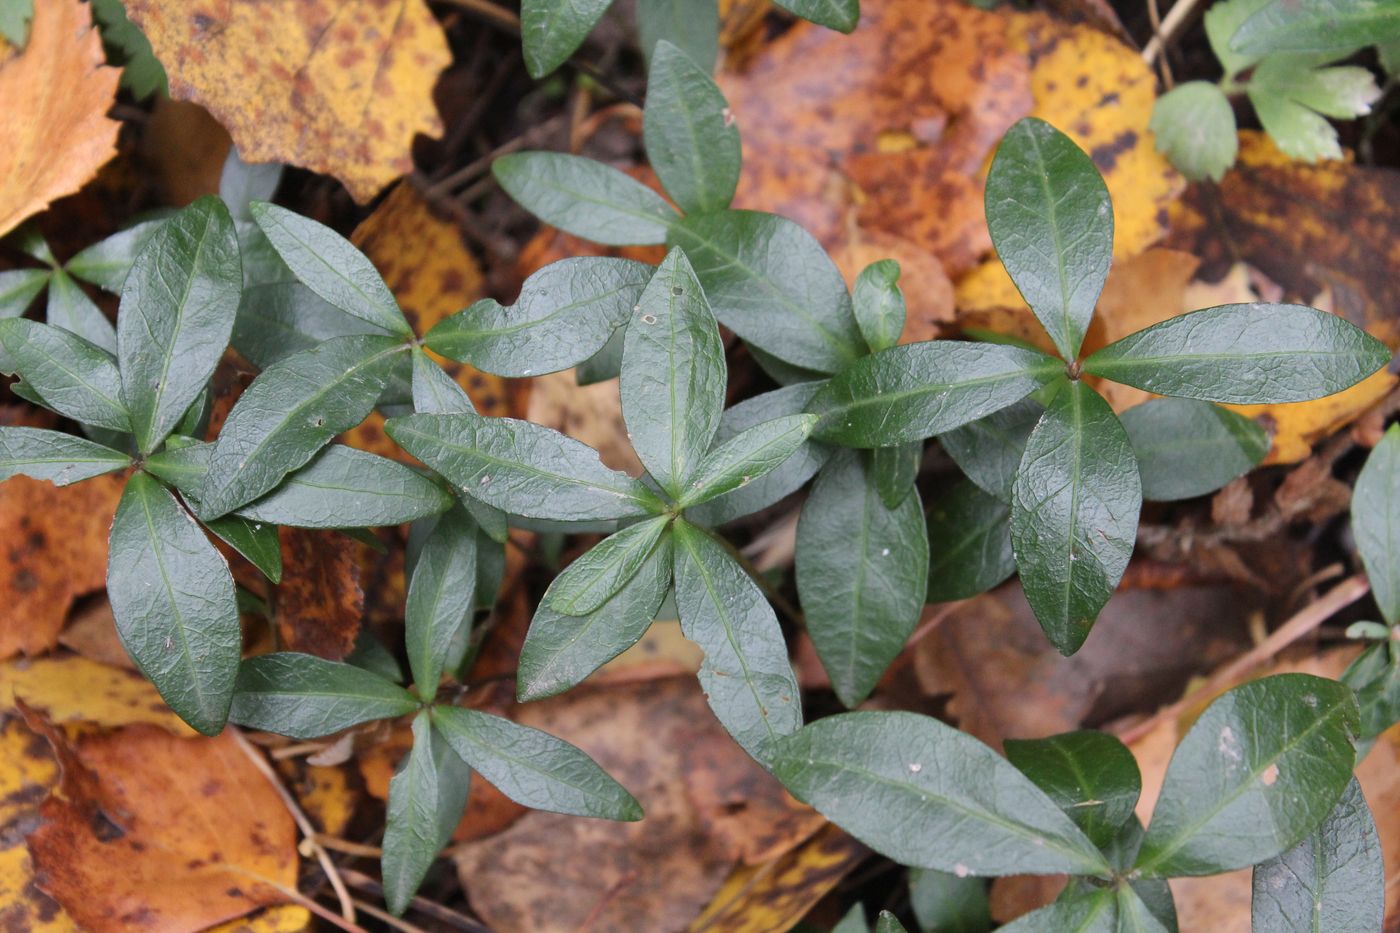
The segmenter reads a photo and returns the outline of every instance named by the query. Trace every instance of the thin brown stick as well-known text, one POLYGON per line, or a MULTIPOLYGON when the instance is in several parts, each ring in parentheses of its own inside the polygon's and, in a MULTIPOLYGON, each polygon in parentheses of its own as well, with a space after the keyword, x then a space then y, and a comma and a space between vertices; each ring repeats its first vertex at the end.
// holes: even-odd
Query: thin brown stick
POLYGON ((1142 54, 1144 60, 1150 67, 1164 51, 1193 20, 1200 4, 1201 0, 1177 0, 1161 22, 1160 28, 1148 43, 1142 54))
POLYGON ((276 890, 293 903, 306 909, 336 927, 349 933, 370 933, 366 929, 353 922, 348 922, 342 917, 336 914, 314 900, 305 896, 301 892, 253 872, 249 872, 234 866, 229 866, 231 870, 241 873, 276 890))
POLYGON ((378 908, 362 900, 355 899, 353 904, 365 913, 404 933, 428 933, 423 928, 413 925, 378 908))
MULTIPOLYGON (((382 857, 383 851, 380 847, 359 843, 318 832, 314 835, 316 842, 328 850, 335 851, 359 857, 377 859, 382 857)), ((346 872, 342 868, 342 875, 346 872)))
MULTIPOLYGON (((470 918, 418 895, 414 895, 410 900, 410 907, 423 914, 466 933, 491 933, 488 929, 470 918)), ((356 888, 382 897, 382 885, 371 877, 353 869, 344 869, 343 874, 347 883, 356 888)))

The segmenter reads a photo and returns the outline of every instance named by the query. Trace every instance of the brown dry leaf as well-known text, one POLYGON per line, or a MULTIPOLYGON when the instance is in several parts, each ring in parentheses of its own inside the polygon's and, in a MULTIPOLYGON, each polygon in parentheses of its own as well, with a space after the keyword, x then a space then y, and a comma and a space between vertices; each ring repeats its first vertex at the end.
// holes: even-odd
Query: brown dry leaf
POLYGON ((35 886, 33 866, 23 838, 38 825, 40 803, 58 780, 58 769, 45 741, 25 727, 17 716, 0 720, 0 928, 31 933, 66 933, 79 929, 62 908, 35 886))
POLYGON ((618 383, 614 380, 583 386, 577 385, 574 370, 569 370, 533 379, 526 416, 528 420, 555 429, 596 449, 604 463, 611 468, 636 476, 642 472, 642 465, 627 438, 627 431, 621 411, 618 383))
POLYGON ((665 677, 697 674, 703 662, 703 651, 693 642, 685 638, 677 620, 658 620, 653 623, 638 642, 605 664, 587 680, 590 685, 633 683, 665 677))
POLYGON ((868 264, 885 259, 894 259, 899 263, 901 272, 899 284, 906 297, 907 315, 899 342, 908 343, 934 339, 941 335, 942 326, 955 319, 953 286, 940 261, 933 255, 919 248, 909 240, 882 232, 855 228, 833 248, 831 256, 851 288, 860 273, 868 264))
POLYGON ((60 644, 87 659, 104 665, 132 670, 136 668, 121 643, 116 631, 114 617, 109 601, 104 596, 93 598, 74 611, 58 638, 60 644))
POLYGON ((0 590, 0 659, 20 653, 35 654, 53 647, 74 599, 105 586, 108 532, 126 477, 108 474, 63 488, 18 475, 0 485, 0 590))
POLYGON ((359 544, 340 532, 283 528, 280 532, 284 575, 277 589, 276 615, 283 645, 288 650, 307 652, 330 660, 341 660, 353 650, 363 615, 365 598, 360 583, 359 544))
POLYGON ((229 134, 209 112, 197 104, 159 96, 140 141, 142 156, 154 171, 166 200, 175 205, 186 205, 204 195, 218 193, 223 168, 231 146, 229 134))
POLYGON ((0 236, 57 199, 80 189, 115 153, 119 123, 105 116, 114 102, 121 70, 108 67, 98 31, 92 26, 90 6, 78 0, 45 0, 35 5, 29 40, 24 49, 0 64, 0 139, 6 140, 0 156, 0 236))

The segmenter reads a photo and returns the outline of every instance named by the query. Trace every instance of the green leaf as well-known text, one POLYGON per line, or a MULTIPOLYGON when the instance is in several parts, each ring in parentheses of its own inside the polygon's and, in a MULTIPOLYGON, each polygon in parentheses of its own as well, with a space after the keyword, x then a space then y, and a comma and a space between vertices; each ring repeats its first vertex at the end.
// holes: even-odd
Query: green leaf
POLYGON ((848 707, 854 707, 867 697, 891 661, 897 656, 918 621, 928 587, 929 547, 921 506, 916 492, 892 510, 883 502, 870 471, 857 452, 842 451, 824 466, 802 511, 796 533, 796 581, 809 635, 839 699, 848 707))
POLYGON ((638 570, 618 593, 592 612, 582 616, 567 616, 550 608, 552 590, 562 577, 557 577, 536 611, 520 653, 517 681, 518 698, 521 702, 543 699, 575 686, 600 667, 636 643, 650 626, 671 584, 673 561, 672 541, 668 535, 663 537, 638 570))
POLYGON ((630 581, 650 555, 670 525, 671 516, 664 515, 630 526, 607 538, 570 564, 551 585, 542 604, 555 612, 570 616, 583 616, 595 611, 610 600, 630 581))
POLYGON ((1230 47, 1235 51, 1248 54, 1264 54, 1272 52, 1346 53, 1376 42, 1381 38, 1395 35, 1400 28, 1400 8, 1388 0, 1300 0, 1296 3, 1270 3, 1248 18, 1230 40, 1230 47))
POLYGON ((577 521, 610 520, 646 516, 659 508, 655 495, 638 481, 602 465, 595 450, 558 432, 530 422, 465 414, 436 415, 424 414, 389 419, 385 430, 400 446, 470 495, 510 514, 532 518, 577 521))
POLYGON ((1359 712, 1348 688, 1334 681, 1303 674, 1281 674, 1244 684, 1216 699, 1199 718, 1174 752, 1136 866, 1143 875, 1171 877, 1214 874, 1255 864, 1281 854, 1317 828, 1338 801, 1351 777, 1359 712))
POLYGON ((1008 760, 1030 779, 1056 803, 1097 846, 1105 848, 1132 817, 1141 789, 1141 778, 1134 756, 1123 743, 1108 733, 1086 730, 1066 733, 1036 740, 1006 740, 1004 744, 1008 760))
POLYGON ((1122 933, 1116 889, 1108 887, 1097 887, 1069 899, 1063 896, 1053 904, 1023 915, 1013 922, 998 928, 998 933, 1096 933, 1122 933))
POLYGON ((914 488, 923 457, 923 441, 916 441, 893 447, 873 448, 869 454, 869 466, 874 484, 887 508, 893 509, 900 505, 914 488))
POLYGON ((870 928, 866 920, 863 907, 860 903, 855 903, 835 926, 831 928, 830 933, 870 933, 870 928))
POLYGON ((641 295, 633 319, 625 331, 620 388, 622 412, 633 448, 644 466, 661 487, 677 499, 710 447, 722 415, 727 377, 723 346, 716 322, 688 260, 679 249, 672 249, 641 295))
POLYGON ((52 270, 45 319, 47 323, 77 335, 110 353, 115 353, 117 348, 116 331, 101 309, 94 303, 76 282, 61 268, 52 270))
POLYGON ((416 470, 388 458, 341 445, 330 445, 269 493, 238 510, 238 514, 254 520, 293 527, 329 529, 392 526, 447 511, 455 500, 439 485, 416 470))
POLYGON ((232 216, 239 222, 255 222, 251 209, 254 201, 271 201, 282 178, 283 166, 278 162, 248 163, 242 159, 236 147, 230 147, 221 171, 218 188, 218 194, 228 207, 232 216))
POLYGON ((1204 401, 1161 397, 1133 407, 1120 417, 1130 441, 1140 471, 1143 499, 1165 502, 1211 494, 1259 464, 1271 445, 1268 434, 1257 422, 1204 401))
POLYGON ((605 257, 577 257, 551 263, 526 279, 516 303, 508 307, 488 298, 436 324, 424 338, 425 345, 436 352, 490 373, 511 377, 528 377, 559 371, 578 365, 601 351, 616 330, 628 320, 654 270, 647 265, 630 260, 605 257))
POLYGON ((1356 481, 1351 504, 1352 529, 1358 552, 1363 562, 1375 601, 1386 621, 1392 624, 1400 623, 1400 425, 1392 425, 1369 455, 1356 481))
POLYGON ((45 405, 64 415, 82 423, 126 433, 131 431, 130 415, 121 399, 121 383, 117 365, 105 351, 69 331, 23 318, 0 319, 0 343, 4 348, 8 373, 19 375, 28 389, 39 396, 45 405))
POLYGON ((733 198, 739 180, 741 159, 739 132, 723 95, 706 70, 668 41, 657 42, 651 54, 644 122, 644 140, 648 159, 669 196, 685 213, 705 213, 726 210, 733 198))
POLYGON ((1220 306, 1181 315, 1133 334, 1099 350, 1084 362, 1085 372, 1156 393, 1233 404, 1271 404, 1312 400, 1350 387, 1390 363, 1391 351, 1380 341, 1336 315, 1301 305, 1251 303, 1220 306))
POLYGON ((1164 881, 1159 881, 1160 887, 1150 890, 1144 882, 1119 883, 1116 890, 1116 898, 1118 914, 1118 933, 1177 933, 1175 907, 1169 888, 1164 881), (1143 897, 1144 891, 1153 890, 1163 896, 1162 903, 1150 903, 1143 897), (1169 907, 1164 916, 1159 913, 1169 907))
POLYGON ((531 77, 538 79, 545 77, 569 59, 609 8, 611 0, 521 0, 521 32, 525 62, 531 77))
POLYGON ((470 769, 433 728, 427 713, 420 713, 412 722, 413 743, 408 755, 390 779, 381 863, 385 899, 390 912, 397 916, 403 914, 441 850, 448 845, 466 807, 471 774, 470 769))
POLYGON ((349 242, 328 227, 276 205, 259 201, 249 205, 250 214, 278 254, 300 282, 329 304, 386 332, 411 337, 412 330, 393 295, 369 259, 349 242))
POLYGON ((698 675, 707 700, 722 725, 749 754, 764 762, 764 746, 771 739, 792 733, 802 726, 800 692, 776 616, 759 588, 721 546, 701 530, 682 520, 674 524, 676 602, 683 635, 704 650, 704 660, 698 675))
POLYGON ((30 25, 34 12, 32 0, 0 0, 0 36, 16 49, 23 49, 27 44, 30 25))
POLYGON ((1256 67, 1249 80, 1248 94, 1263 127, 1283 152, 1293 158, 1308 161, 1342 158, 1342 152, 1336 131, 1326 118, 1350 119, 1370 112, 1371 105, 1382 95, 1370 71, 1359 66, 1324 68, 1313 68, 1314 61, 1291 55, 1268 56, 1256 67))
POLYGON ((991 928, 991 922, 987 883, 984 879, 972 877, 959 877, 950 873, 927 869, 909 869, 909 891, 910 905, 920 928, 925 933, 987 933, 991 928))
POLYGON ((1025 595, 1048 638, 1062 654, 1071 655, 1082 645, 1098 615, 1121 579, 1133 550, 1141 501, 1140 479, 1127 434, 1104 399, 1081 381, 1064 384, 1031 435, 1015 482, 1011 507, 1011 536, 1025 595))
POLYGON ((70 275, 91 283, 113 294, 120 294, 138 256, 169 218, 162 218, 138 222, 81 251, 67 262, 65 269, 70 275))
POLYGON ((835 372, 860 357, 865 349, 842 276, 818 242, 798 224, 777 215, 752 211, 728 210, 710 214, 688 216, 672 227, 668 243, 683 248, 719 321, 746 341, 785 362, 824 373, 835 372))
POLYGON ((1395 641, 1389 639, 1385 642, 1374 645, 1357 657, 1339 679, 1354 691, 1360 711, 1360 728, 1358 734, 1358 761, 1368 753, 1375 739, 1400 720, 1400 649, 1395 641))
POLYGON ((1016 570, 1010 531, 1010 505, 990 495, 968 481, 962 481, 945 491, 929 508, 927 518, 930 561, 927 602, 946 602, 968 598, 990 590, 1010 577, 1016 570))
POLYGON ((278 530, 275 525, 251 520, 231 513, 204 523, 205 527, 250 562, 274 584, 281 582, 283 568, 278 530))
POLYGON ((454 670, 467 650, 471 630, 477 580, 477 526, 460 507, 444 513, 431 524, 420 545, 413 549, 405 610, 405 646, 417 694, 425 701, 431 701, 436 694, 443 672, 454 670))
POLYGON ((882 910, 877 919, 874 929, 874 933, 907 933, 905 928, 891 912, 882 910))
POLYGON ((863 358, 834 377, 811 402, 811 410, 823 417, 816 431, 817 438, 853 447, 879 447, 907 443, 949 431, 1018 402, 1063 369, 1062 363, 1041 353, 1011 346, 955 341, 931 341, 897 346, 863 358))
POLYGON ((118 634, 127 652, 170 707, 195 729, 210 736, 219 733, 228 715, 243 644, 233 582, 227 563, 172 495, 149 476, 139 472, 130 478, 117 508, 110 533, 107 587, 118 634))
POLYGON ((658 42, 665 39, 675 45, 707 74, 713 70, 718 54, 720 24, 717 4, 709 0, 637 0, 636 16, 641 48, 649 60, 658 42))
POLYGON ((1199 181, 1208 178, 1218 182, 1235 162, 1238 151, 1238 137, 1234 112, 1229 100, 1217 84, 1205 81, 1192 81, 1179 85, 1156 100, 1148 127, 1154 136, 1156 149, 1190 180, 1199 181))
POLYGON ((467 392, 420 348, 415 347, 412 352, 412 387, 414 410, 418 413, 436 414, 477 413, 467 392))
POLYGON ((994 497, 1006 503, 1010 502, 1016 473, 1020 466, 1029 436, 1046 409, 1037 399, 1028 397, 1008 407, 940 435, 939 440, 945 451, 973 483, 994 497))
POLYGON ((506 796, 523 806, 551 812, 633 822, 642 818, 642 809, 633 797, 578 748, 543 732, 474 710, 436 705, 431 708, 432 722, 457 754, 506 796))
POLYGON ((572 234, 606 245, 656 245, 664 242, 669 228, 680 218, 660 195, 618 170, 587 158, 561 153, 534 151, 510 154, 497 159, 492 166, 493 174, 506 193, 541 220, 572 234))
POLYGON ((302 741, 329 735, 368 721, 395 718, 413 712, 420 704, 407 690, 363 668, 291 651, 256 656, 244 662, 239 669, 230 720, 246 727, 271 732, 302 741))
POLYGON ((1111 263, 1114 225, 1110 195, 1091 158, 1065 135, 1043 120, 1028 117, 1017 122, 1003 137, 989 171, 985 194, 986 212, 991 239, 1006 270, 1064 358, 1073 361, 1077 356, 1111 263))
POLYGON ((123 66, 121 80, 122 86, 128 88, 137 100, 144 100, 157 92, 168 96, 168 80, 163 67, 157 59, 145 34, 128 19, 122 0, 92 0, 92 13, 94 20, 100 28, 102 41, 110 61, 123 66))
POLYGON ((773 743, 770 764, 775 775, 794 794, 879 853, 905 865, 950 872, 959 877, 1022 874, 1105 874, 1110 870, 1102 855, 1055 803, 1009 763, 976 739, 929 717, 903 712, 853 712, 827 717, 773 743))
POLYGON ((801 414, 787 416, 755 426, 713 448, 695 468, 678 502, 681 507, 688 507, 716 499, 767 475, 784 464, 808 439, 817 419, 815 415, 801 414))
POLYGON ((362 334, 382 335, 382 331, 359 319, 351 317, 324 301, 299 282, 293 280, 250 285, 245 288, 231 339, 234 348, 251 363, 264 370, 288 356, 311 349, 332 338, 362 334))
MULTIPOLYGON (((832 448, 808 438, 792 455, 773 470, 722 496, 685 510, 688 520, 707 526, 715 526, 770 506, 799 488, 814 475, 827 458, 832 448)), ((744 401, 724 411, 715 438, 716 447, 725 444, 746 431, 768 422, 803 412, 814 394, 821 388, 820 383, 806 382, 771 391, 744 401)))
POLYGON ((802 18, 837 31, 848 33, 853 32, 859 20, 859 0, 774 0, 777 5, 802 18))
POLYGON ((0 482, 19 475, 52 482, 55 486, 64 486, 127 467, 131 464, 131 458, 123 453, 85 439, 57 431, 20 427, 0 427, 0 482))
POLYGON ((0 272, 0 318, 16 317, 24 314, 37 296, 49 282, 51 271, 44 269, 17 269, 0 272))
POLYGON ((335 436, 356 426, 370 413, 387 382, 397 355, 406 348, 395 336, 358 335, 331 339, 310 350, 288 356, 264 370, 239 397, 219 435, 199 497, 202 518, 214 518, 256 499, 277 486, 287 474, 306 463, 335 436))
POLYGON ((1319 827, 1282 855, 1255 866, 1253 874, 1252 929, 1257 931, 1309 933, 1324 930, 1379 930, 1384 926, 1385 902, 1385 873, 1378 831, 1358 781, 1353 777, 1336 805, 1319 827))
POLYGON ((619 378, 621 365, 624 335, 624 329, 620 328, 614 332, 602 349, 576 367, 575 378, 580 387, 619 378))
POLYGON ((872 353, 897 345, 907 317, 905 300, 898 283, 901 271, 898 263, 890 258, 869 264, 859 275, 852 291, 853 310, 858 327, 872 353))
POLYGON ((1234 34, 1246 20, 1272 0, 1219 0, 1207 10, 1202 18, 1208 42, 1225 72, 1224 81, 1232 80, 1241 72, 1258 62, 1261 56, 1239 54, 1230 48, 1230 41, 1234 34))

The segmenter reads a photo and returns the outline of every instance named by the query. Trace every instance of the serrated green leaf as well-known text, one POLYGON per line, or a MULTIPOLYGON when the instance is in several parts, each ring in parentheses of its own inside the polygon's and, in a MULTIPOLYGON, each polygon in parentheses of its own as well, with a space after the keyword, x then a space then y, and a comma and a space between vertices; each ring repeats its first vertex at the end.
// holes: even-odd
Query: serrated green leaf
POLYGON ((900 265, 891 258, 869 264, 858 276, 852 291, 853 312, 859 329, 866 343, 872 352, 886 349, 897 344, 904 328, 906 313, 905 299, 899 287, 900 265))
POLYGON ((874 485, 887 508, 893 509, 900 505, 914 488, 922 460, 923 441, 915 441, 900 446, 875 448, 869 451, 869 467, 874 485))
POLYGON ((531 77, 538 79, 545 77, 565 62, 579 47, 610 6, 612 0, 521 0, 521 32, 525 62, 531 77))
POLYGON ((0 318, 18 317, 24 314, 39 293, 43 291, 49 281, 51 271, 44 269, 17 269, 0 272, 0 318))
POLYGON ((478 528, 465 511, 458 506, 424 526, 426 532, 421 543, 411 542, 410 570, 405 610, 405 646, 417 694, 426 701, 431 701, 436 694, 443 672, 455 670, 467 650, 471 632, 478 573, 478 528))
POLYGON ((392 526, 447 511, 455 500, 438 484, 403 463, 342 445, 329 445, 305 466, 288 475, 273 491, 238 509, 238 514, 254 520, 292 527, 328 529, 392 526))
POLYGON ((718 53, 720 24, 717 4, 710 0, 637 0, 636 16, 642 52, 649 60, 658 41, 665 40, 675 45, 707 74, 713 70, 718 53))
POLYGON ((686 213, 716 212, 728 208, 738 185, 741 161, 739 132, 723 95, 707 71, 678 47, 663 39, 652 49, 644 119, 644 142, 649 160, 668 195, 686 213))
POLYGON ((1293 159, 1308 162, 1341 159, 1342 149, 1335 130, 1325 117, 1287 98, 1264 92, 1250 90, 1249 97, 1262 126, 1283 153, 1293 159))
POLYGON ((1246 20, 1230 39, 1231 50, 1248 54, 1262 54, 1281 51, 1345 54, 1375 42, 1381 37, 1394 35, 1400 27, 1400 8, 1387 0, 1300 0, 1295 3, 1269 3, 1246 20))
POLYGON ((1011 507, 1011 535, 1020 577, 1027 599, 1048 638, 1063 655, 1073 654, 1082 645, 1098 615, 1121 579, 1133 550, 1141 501, 1141 482, 1127 434, 1104 399, 1081 381, 1064 384, 1031 434, 1014 486, 1011 507))
POLYGON ((57 431, 20 427, 0 426, 0 483, 18 474, 51 482, 56 486, 64 486, 127 467, 132 459, 126 454, 88 440, 57 431))
POLYGON ((901 345, 867 356, 838 374, 812 399, 811 410, 822 416, 814 435, 820 439, 853 447, 882 447, 914 441, 952 430, 1020 401, 1063 369, 1063 363, 1036 351, 1009 346, 957 341, 932 341, 901 345))
POLYGON ((45 317, 47 323, 77 335, 110 353, 115 353, 117 348, 116 331, 101 309, 94 303, 76 282, 61 268, 55 268, 51 274, 45 317))
POLYGON ((987 933, 992 926, 987 883, 984 879, 969 876, 960 878, 954 874, 928 869, 909 869, 909 891, 910 905, 922 933, 987 933))
POLYGON ((824 466, 801 513, 796 533, 796 581, 809 635, 838 697, 848 707, 854 707, 867 697, 891 661, 897 656, 917 623, 928 586, 929 544, 918 493, 907 496, 902 504, 891 510, 882 500, 871 473, 857 452, 841 451, 824 466))
POLYGON ((420 704, 407 690, 363 668, 291 651, 256 656, 243 662, 239 670, 229 719, 243 726, 303 740, 326 736, 368 721, 395 718, 415 711, 420 704))
POLYGON ((859 0, 774 0, 777 5, 802 18, 834 30, 845 33, 853 32, 859 20, 859 0))
POLYGON ((1230 404, 1271 404, 1311 400, 1346 389, 1388 364, 1392 353, 1383 343, 1338 316, 1301 305, 1248 303, 1225 305, 1181 315, 1135 333, 1100 350, 1084 361, 1085 372, 1156 393, 1230 404))
POLYGON ((773 743, 769 761, 774 773, 793 794, 878 852, 902 864, 951 872, 960 877, 1020 874, 1105 874, 1110 870, 1102 855, 1056 804, 1010 764, 981 742, 932 718, 904 712, 853 712, 827 717, 773 743))
POLYGON ((751 211, 728 210, 710 214, 688 216, 671 228, 668 244, 681 247, 690 261, 718 320, 749 343, 790 364, 825 373, 835 372, 860 357, 865 351, 842 276, 818 242, 796 223, 777 215, 751 211))
POLYGON ((999 144, 986 181, 986 215, 992 240, 1003 265, 1062 356, 1069 360, 1076 359, 1112 261, 1113 215, 1109 193, 1091 158, 1065 135, 1043 120, 1027 117, 1014 124, 999 144))
POLYGON ((219 733, 228 715, 242 644, 233 580, 226 562, 172 495, 149 476, 139 472, 130 478, 117 508, 110 535, 107 586, 117 630, 126 651, 171 708, 195 729, 210 736, 219 733))
POLYGON ((1369 648, 1354 660, 1339 679, 1354 691, 1360 711, 1360 728, 1358 734, 1358 760, 1368 753, 1375 739, 1400 720, 1400 650, 1390 639, 1369 648))
POLYGON ((1036 398, 1028 397, 1012 405, 940 435, 939 440, 945 451, 971 481, 990 495, 1004 502, 1010 503, 1016 472, 1019 468, 1029 436, 1046 409, 1036 398))
POLYGON ((335 338, 309 350, 284 358, 263 371, 240 396, 223 427, 210 459, 209 472, 198 493, 202 518, 213 518, 251 502, 276 487, 286 475, 306 463, 335 436, 356 426, 369 414, 387 382, 396 356, 407 348, 394 336, 359 335, 335 338))
POLYGON ((1124 413, 1120 419, 1132 446, 1141 477, 1143 499, 1155 501, 1171 501, 1210 494, 1255 467, 1269 450, 1269 434, 1255 421, 1207 402, 1192 399, 1160 398, 1135 406, 1124 413))
POLYGON ((505 155, 492 164, 493 174, 506 193, 541 220, 572 234, 606 245, 653 245, 665 242, 668 229, 681 218, 660 195, 618 170, 587 158, 561 153, 534 151, 505 155))
POLYGON ((632 446, 651 476, 674 498, 678 498, 711 445, 722 414, 727 376, 723 346, 716 322, 689 262, 679 249, 672 249, 644 290, 625 333, 620 388, 622 412, 632 446))
POLYGON ((67 330, 22 318, 0 319, 0 345, 4 346, 8 374, 19 374, 23 381, 11 387, 17 392, 22 384, 39 397, 43 404, 76 421, 125 433, 131 432, 130 416, 121 398, 121 380, 116 363, 105 351, 67 330))
POLYGON ((70 275, 91 283, 113 294, 120 294, 137 257, 169 218, 163 217, 136 223, 81 251, 69 260, 64 268, 70 275))
POLYGON ((765 742, 798 730, 802 723, 799 689, 776 616, 759 588, 727 553, 704 532, 683 520, 673 525, 676 601, 683 635, 703 649, 705 657, 698 676, 711 709, 729 734, 758 761, 765 761, 765 742))
POLYGON ((1207 9, 1202 19, 1209 44, 1225 71, 1225 80, 1233 79, 1239 73, 1257 62, 1261 56, 1257 54, 1248 55, 1235 52, 1230 47, 1230 41, 1234 34, 1247 19, 1264 6, 1271 0, 1219 0, 1207 9))
POLYGON ((677 504, 686 508, 719 498, 767 475, 784 464, 808 439, 817 419, 815 415, 801 414, 787 416, 757 425, 714 447, 699 463, 687 481, 677 504))
POLYGON ((1255 70, 1250 80, 1250 89, 1284 97, 1323 115, 1340 119, 1349 119, 1367 114, 1381 93, 1371 72, 1361 66, 1349 66, 1318 68, 1301 68, 1289 55, 1266 58, 1255 70))
POLYGON ((1006 740, 1004 744, 1008 760, 1030 779, 1056 803, 1097 846, 1105 848, 1132 817, 1141 789, 1141 776, 1133 755, 1123 743, 1109 733, 1081 730, 1034 740, 1006 740))
POLYGON ((436 705, 431 710, 432 722, 457 754, 506 796, 524 806, 551 812, 631 822, 642 818, 642 809, 635 799, 581 750, 544 732, 474 710, 436 705))
POLYGON ((1333 809, 1351 777, 1359 712, 1348 688, 1334 681, 1303 674, 1280 674, 1245 684, 1216 699, 1195 723, 1174 752, 1135 867, 1144 875, 1170 877, 1214 874, 1259 863, 1286 851, 1315 829, 1333 809))
POLYGON ((928 602, 946 602, 968 598, 990 590, 1010 577, 1016 570, 1010 531, 1010 506, 967 481, 963 481, 944 492, 929 508, 927 516, 930 563, 927 598, 928 602))
POLYGON ((489 298, 437 323, 424 338, 425 345, 436 352, 494 374, 510 377, 536 376, 575 367, 602 350, 617 329, 628 321, 654 269, 633 260, 605 257, 576 257, 553 262, 526 278, 516 303, 506 307, 489 298))
POLYGON ((613 598, 636 574, 669 528, 671 516, 663 515, 628 527, 607 538, 570 564, 551 586, 541 604, 553 611, 570 616, 583 616, 593 612, 613 598))
POLYGON ((1156 149, 1190 180, 1199 181, 1208 178, 1218 182, 1236 161, 1238 150, 1238 136, 1233 108, 1218 84, 1202 81, 1191 81, 1179 85, 1156 100, 1148 127, 1154 135, 1156 149))
POLYGON ((129 90, 137 100, 144 100, 157 92, 168 96, 168 79, 163 67, 156 58, 149 41, 141 29, 128 19, 122 0, 92 0, 92 12, 94 20, 100 28, 102 41, 110 61, 123 66, 121 85, 129 90))
POLYGON ((1282 855, 1254 867, 1252 886, 1252 929, 1264 933, 1311 933, 1323 930, 1379 930, 1384 926, 1385 902, 1385 873, 1378 831, 1358 781, 1353 777, 1336 805, 1319 827, 1282 855))

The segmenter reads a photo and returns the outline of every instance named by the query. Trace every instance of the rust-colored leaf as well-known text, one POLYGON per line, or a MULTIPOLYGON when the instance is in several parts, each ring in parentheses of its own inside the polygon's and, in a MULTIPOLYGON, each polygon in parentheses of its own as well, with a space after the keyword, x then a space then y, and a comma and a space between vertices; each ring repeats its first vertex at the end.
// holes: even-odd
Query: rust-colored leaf
POLYGON ((339 532, 284 528, 280 530, 284 573, 276 594, 277 621, 284 649, 309 653, 333 660, 341 660, 353 650, 364 611, 364 593, 360 585, 359 544, 339 532))

